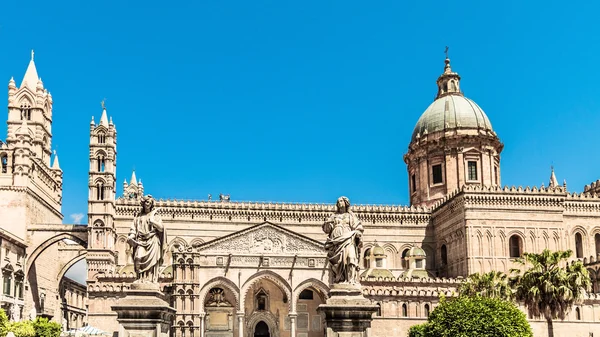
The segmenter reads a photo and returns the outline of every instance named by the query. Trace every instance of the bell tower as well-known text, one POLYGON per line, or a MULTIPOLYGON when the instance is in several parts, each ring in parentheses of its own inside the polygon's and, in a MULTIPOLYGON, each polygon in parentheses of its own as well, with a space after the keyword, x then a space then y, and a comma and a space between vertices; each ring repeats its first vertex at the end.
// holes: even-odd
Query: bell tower
POLYGON ((103 100, 102 105, 102 113, 99 124, 95 124, 93 116, 90 124, 89 181, 88 212, 88 253, 87 257, 88 267, 88 279, 99 271, 112 271, 116 263, 116 254, 115 250, 116 235, 114 223, 116 190, 116 140, 117 132, 112 120, 108 120, 106 107, 103 100))
POLYGON ((39 78, 34 60, 34 53, 32 50, 31 59, 23 79, 19 88, 17 88, 14 79, 10 79, 8 89, 9 89, 8 120, 7 145, 18 143, 17 132, 25 121, 29 132, 32 138, 30 147, 31 155, 39 158, 44 165, 49 168, 51 166, 52 114, 52 96, 44 86, 41 78, 39 78))

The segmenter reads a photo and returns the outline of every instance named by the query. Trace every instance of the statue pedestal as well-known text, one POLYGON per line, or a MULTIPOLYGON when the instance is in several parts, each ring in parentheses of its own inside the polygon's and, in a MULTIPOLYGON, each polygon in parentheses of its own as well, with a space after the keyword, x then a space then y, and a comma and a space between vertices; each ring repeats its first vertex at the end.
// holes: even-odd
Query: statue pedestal
POLYGON ((330 297, 325 304, 319 305, 317 311, 325 316, 327 328, 327 337, 367 337, 366 330, 371 326, 372 314, 378 310, 378 306, 374 305, 362 295, 360 284, 353 285, 349 284, 334 284, 331 289, 330 293, 330 297))
POLYGON ((119 301, 118 305, 110 307, 118 314, 117 320, 120 324, 119 337, 168 337, 170 334, 170 330, 176 310, 169 306, 165 296, 160 290, 158 284, 146 283, 134 283, 129 290, 125 290, 125 297, 119 301))

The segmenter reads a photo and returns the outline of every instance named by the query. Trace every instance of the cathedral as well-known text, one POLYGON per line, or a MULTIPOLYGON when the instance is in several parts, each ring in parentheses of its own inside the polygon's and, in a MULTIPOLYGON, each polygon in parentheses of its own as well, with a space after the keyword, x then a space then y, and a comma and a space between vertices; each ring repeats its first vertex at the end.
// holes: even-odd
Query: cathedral
MULTIPOLYGON (((461 78, 446 58, 442 73, 437 79, 437 97, 419 117, 404 156, 409 182, 410 206, 350 205, 365 229, 360 259, 360 279, 363 295, 377 307, 368 336, 406 336, 410 326, 424 322, 443 296, 452 297, 466 276, 494 270, 508 272, 522 252, 571 249, 587 266, 594 284, 583 303, 575 306, 564 321, 557 320, 554 324, 556 336, 600 336, 600 288, 596 281, 600 251, 600 180, 584 187, 582 193, 569 192, 566 183, 559 183, 552 170, 548 186, 520 187, 501 186, 501 153, 504 147, 483 109, 461 92, 461 78)), ((3 284, 1 304, 13 321, 41 315, 67 324, 88 324, 116 337, 121 331, 112 307, 118 304, 135 279, 132 252, 127 239, 134 217, 139 213, 141 197, 160 191, 146 191, 134 172, 117 192, 117 128, 105 106, 89 124, 88 226, 62 225, 62 173, 56 153, 52 151, 52 96, 39 78, 33 57, 18 88, 12 77, 8 85, 7 139, 0 142, 0 256, 3 284), (87 265, 87 291, 63 276, 70 267, 85 258, 87 265)), ((162 295, 176 311, 170 333, 173 337, 324 337, 324 320, 316 308, 329 297, 330 274, 325 249, 324 221, 335 211, 335 204, 238 202, 222 195, 218 200, 155 200, 165 229, 167 252, 162 259, 159 279, 162 295)), ((547 335, 545 321, 529 317, 535 336, 547 335)))

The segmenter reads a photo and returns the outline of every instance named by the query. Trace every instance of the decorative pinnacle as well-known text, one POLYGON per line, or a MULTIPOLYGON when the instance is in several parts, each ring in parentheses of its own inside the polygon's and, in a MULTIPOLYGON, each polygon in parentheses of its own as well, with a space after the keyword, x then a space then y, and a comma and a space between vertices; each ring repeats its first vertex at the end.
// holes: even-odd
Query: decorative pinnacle
POLYGON ((34 59, 34 51, 32 48, 31 53, 31 61, 35 60, 34 59))
POLYGON ((103 110, 106 109, 106 103, 105 105, 106 99, 105 97, 101 102, 101 105, 103 110))

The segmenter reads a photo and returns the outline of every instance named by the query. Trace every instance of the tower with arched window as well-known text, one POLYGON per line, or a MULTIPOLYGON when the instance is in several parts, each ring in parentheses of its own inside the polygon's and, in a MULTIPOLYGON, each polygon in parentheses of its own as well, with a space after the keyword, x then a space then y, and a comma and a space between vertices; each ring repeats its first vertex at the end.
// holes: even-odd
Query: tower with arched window
POLYGON ((31 209, 39 210, 36 221, 43 223, 62 223, 61 209, 62 199, 62 171, 58 164, 58 159, 55 154, 53 162, 51 149, 52 133, 52 97, 39 77, 32 53, 32 57, 19 87, 12 77, 8 84, 8 107, 7 130, 5 141, 0 141, 0 208, 5 210, 0 216, 4 220, 1 228, 24 240, 28 226, 33 224, 32 217, 27 217, 31 209))
POLYGON ((116 263, 115 243, 116 237, 114 222, 116 183, 116 129, 112 121, 108 119, 107 112, 103 102, 102 107, 103 109, 99 124, 95 123, 93 117, 90 126, 89 159, 90 163, 89 172, 88 225, 89 229, 88 250, 94 254, 88 254, 88 276, 100 271, 112 268, 116 263))

